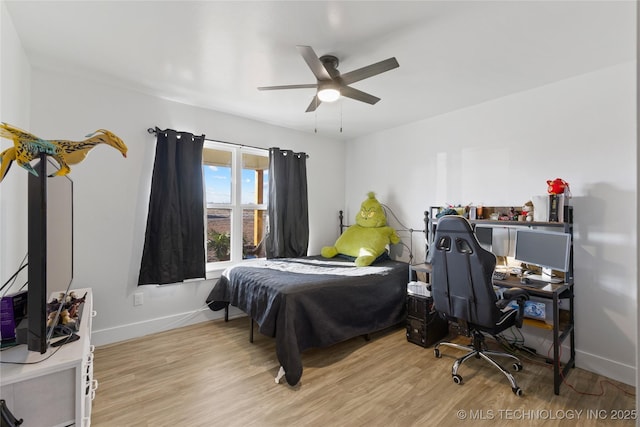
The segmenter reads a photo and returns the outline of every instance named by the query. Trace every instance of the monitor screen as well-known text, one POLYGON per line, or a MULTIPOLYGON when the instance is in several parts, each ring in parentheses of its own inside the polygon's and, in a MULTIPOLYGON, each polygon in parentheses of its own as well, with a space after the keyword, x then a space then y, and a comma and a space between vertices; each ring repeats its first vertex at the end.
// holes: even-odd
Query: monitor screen
POLYGON ((569 268, 570 259, 571 235, 567 233, 536 230, 526 230, 516 229, 515 260, 528 264, 532 264, 544 268, 566 272, 569 268))
POLYGON ((497 256, 503 257, 507 257, 514 256, 514 241, 515 239, 513 229, 508 227, 493 227, 493 237, 492 252, 497 256))
POLYGON ((480 244, 484 249, 488 251, 492 251, 492 240, 493 228, 489 227, 476 226, 474 230, 477 239, 480 244))
POLYGON ((474 230, 477 239, 481 246, 495 255, 501 257, 508 257, 514 255, 514 232, 509 227, 491 226, 483 226, 477 225, 474 230))

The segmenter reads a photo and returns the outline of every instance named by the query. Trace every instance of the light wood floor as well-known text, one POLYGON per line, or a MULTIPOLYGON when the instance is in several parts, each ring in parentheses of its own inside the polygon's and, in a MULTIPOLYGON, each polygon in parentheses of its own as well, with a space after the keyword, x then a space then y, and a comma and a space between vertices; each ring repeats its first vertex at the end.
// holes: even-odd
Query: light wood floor
POLYGON ((430 426, 479 425, 558 426, 635 425, 634 421, 612 421, 614 415, 627 416, 635 407, 635 389, 580 369, 573 369, 566 380, 579 391, 562 384, 560 397, 553 394, 551 365, 523 359, 524 370, 514 374, 525 396, 515 396, 503 375, 484 361, 474 359, 464 363, 459 372, 464 378, 464 385, 454 385, 450 373, 452 362, 463 353, 443 346, 443 358, 436 359, 431 348, 426 349, 408 342, 402 327, 373 335, 370 342, 357 338, 323 349, 310 350, 303 353, 304 370, 301 382, 294 387, 273 382, 279 367, 275 354, 275 341, 256 332, 254 344, 248 342, 248 318, 238 318, 226 323, 222 320, 207 322, 96 349, 94 374, 100 383, 93 405, 92 426, 430 426))

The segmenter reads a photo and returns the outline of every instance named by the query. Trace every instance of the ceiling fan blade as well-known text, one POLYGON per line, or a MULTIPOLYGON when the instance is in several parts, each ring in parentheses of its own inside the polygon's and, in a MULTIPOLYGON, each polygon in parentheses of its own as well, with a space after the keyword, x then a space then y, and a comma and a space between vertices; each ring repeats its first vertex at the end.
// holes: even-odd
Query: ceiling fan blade
POLYGON ((294 89, 313 88, 317 88, 317 84, 300 84, 298 85, 286 85, 276 86, 258 87, 257 89, 262 91, 267 90, 271 90, 290 89, 294 89))
POLYGON ((304 46, 298 45, 297 48, 305 61, 315 76, 319 80, 332 80, 330 75, 316 54, 310 46, 304 46))
POLYGON ((372 105, 380 101, 380 98, 374 96, 348 86, 341 86, 340 91, 341 95, 347 97, 360 101, 367 103, 372 105))
POLYGON ((399 67, 399 65, 395 57, 393 57, 379 62, 341 75, 342 82, 346 85, 365 79, 390 70, 399 67))
POLYGON ((323 102, 318 98, 316 94, 307 108, 305 112, 312 112, 316 110, 318 106, 323 102))

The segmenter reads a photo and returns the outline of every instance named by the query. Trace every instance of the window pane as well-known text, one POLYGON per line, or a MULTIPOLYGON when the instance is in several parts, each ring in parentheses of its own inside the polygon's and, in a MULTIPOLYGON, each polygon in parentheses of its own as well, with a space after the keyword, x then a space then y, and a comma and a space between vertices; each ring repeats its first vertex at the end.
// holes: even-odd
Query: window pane
POLYGON ((265 232, 268 198, 268 175, 269 159, 268 150, 244 147, 207 140, 203 148, 203 171, 206 195, 207 225, 206 235, 208 263, 227 262, 237 263, 243 259, 259 257, 264 258, 266 253, 263 242, 265 232))
POLYGON ((243 209, 243 259, 252 258, 264 258, 266 255, 264 237, 266 233, 267 218, 267 214, 266 210, 248 209, 243 209))
POLYGON ((207 208, 207 262, 226 261, 230 259, 231 235, 231 209, 221 209, 207 208))
POLYGON ((205 183, 207 208, 211 204, 231 204, 232 167, 232 155, 231 151, 220 150, 211 148, 203 148, 203 172, 205 183))
POLYGON ((242 177, 241 202, 243 205, 252 204, 262 204, 267 202, 266 198, 268 186, 268 173, 269 160, 267 156, 248 153, 242 153, 242 177))

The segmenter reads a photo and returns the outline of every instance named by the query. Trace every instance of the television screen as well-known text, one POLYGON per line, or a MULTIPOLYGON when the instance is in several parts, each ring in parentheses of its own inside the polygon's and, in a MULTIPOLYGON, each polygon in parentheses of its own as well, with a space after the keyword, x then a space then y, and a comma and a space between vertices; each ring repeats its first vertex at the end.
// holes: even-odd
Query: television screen
POLYGON ((46 324, 47 320, 47 300, 50 293, 56 291, 66 291, 72 279, 73 269, 73 184, 69 177, 47 177, 57 171, 57 165, 42 154, 34 169, 38 175, 28 174, 28 281, 27 324, 26 342, 29 351, 47 352, 48 345, 46 324))
MULTIPOLYGON (((73 182, 68 176, 62 176, 47 178, 47 234, 47 250, 46 254, 47 264, 46 275, 47 297, 54 292, 63 292, 67 289, 73 278, 73 182)), ((47 163, 47 175, 54 173, 58 169, 50 159, 47 163)))
POLYGON ((544 268, 565 272, 569 270, 571 241, 571 235, 567 233, 536 230, 524 230, 516 229, 515 259, 526 264, 532 264, 544 268))

